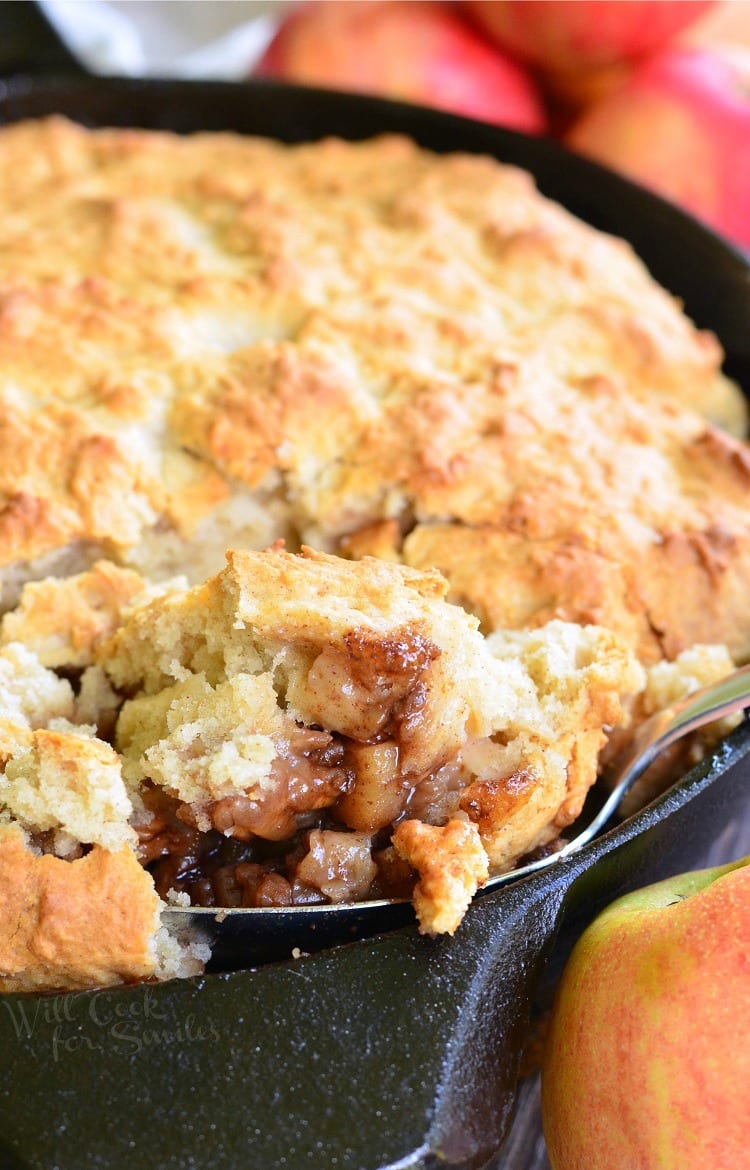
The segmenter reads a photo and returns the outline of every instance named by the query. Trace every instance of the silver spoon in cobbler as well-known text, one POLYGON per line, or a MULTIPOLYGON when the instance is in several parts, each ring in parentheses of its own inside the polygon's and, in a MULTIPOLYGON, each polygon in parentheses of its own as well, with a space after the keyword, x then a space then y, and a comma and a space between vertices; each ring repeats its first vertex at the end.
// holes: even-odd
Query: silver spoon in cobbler
MULTIPOLYGON (((360 933, 372 934, 410 920, 411 903, 382 899, 356 903, 317 904, 286 907, 220 909, 197 907, 167 907, 161 917, 174 935, 203 936, 213 947, 224 942, 223 961, 255 963, 281 957, 280 941, 287 957, 295 951, 294 930, 321 931, 316 942, 341 942, 360 933), (396 909, 403 911, 398 920, 392 920, 396 909), (335 924, 335 937, 330 935, 331 923, 335 924)), ((621 808, 625 797, 658 756, 677 741, 712 722, 741 712, 750 707, 750 664, 656 713, 638 727, 625 753, 617 760, 606 799, 584 828, 560 848, 493 877, 484 885, 483 893, 564 861, 590 843, 621 808)))

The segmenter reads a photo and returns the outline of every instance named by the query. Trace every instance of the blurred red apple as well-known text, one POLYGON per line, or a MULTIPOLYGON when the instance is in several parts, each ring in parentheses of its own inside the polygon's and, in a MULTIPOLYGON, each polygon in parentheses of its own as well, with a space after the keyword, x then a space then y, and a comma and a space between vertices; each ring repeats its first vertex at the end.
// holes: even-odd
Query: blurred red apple
POLYGON ((542 1068, 542 1109, 545 1138, 552 1170, 739 1170, 750 1166, 748 1139, 750 1065, 750 858, 732 865, 671 878, 617 900, 584 932, 565 967, 553 1009, 542 1068))
POLYGON ((484 30, 495 38, 501 46, 520 58, 545 70, 569 71, 614 65, 652 52, 661 47, 713 5, 714 0, 467 0, 465 5, 484 30))
POLYGON ((660 48, 714 5, 715 0, 466 0, 464 7, 484 32, 515 57, 539 69, 544 87, 552 96, 558 121, 564 121, 566 116, 605 96, 625 80, 635 60, 660 48))
POLYGON ((750 52, 716 46, 668 50, 639 67, 623 85, 584 113, 565 137, 570 146, 682 205, 739 245, 750 248, 750 52))
POLYGON ((543 106, 535 85, 522 68, 489 45, 446 4, 401 1, 341 3, 335 0, 317 0, 293 12, 283 24, 257 68, 256 74, 332 88, 368 92, 439 107, 464 115, 499 123, 528 133, 542 133, 547 126, 543 106))

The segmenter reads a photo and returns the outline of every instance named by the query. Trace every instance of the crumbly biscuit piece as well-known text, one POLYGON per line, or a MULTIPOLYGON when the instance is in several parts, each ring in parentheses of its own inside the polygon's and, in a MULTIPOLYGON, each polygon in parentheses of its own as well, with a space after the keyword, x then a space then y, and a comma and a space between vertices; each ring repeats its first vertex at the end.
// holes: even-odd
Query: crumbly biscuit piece
POLYGON ((51 668, 67 667, 78 668, 93 665, 95 648, 99 641, 113 633, 119 622, 122 611, 147 584, 138 574, 102 560, 86 572, 62 579, 50 578, 25 586, 16 609, 4 615, 0 629, 0 645, 15 642, 21 643, 34 652, 43 666, 51 668))
POLYGON ((621 698, 637 693, 643 685, 643 670, 623 652, 623 645, 610 631, 555 621, 538 630, 526 632, 497 632, 488 638, 488 647, 508 671, 518 667, 532 680, 535 700, 517 719, 517 741, 469 745, 462 755, 474 779, 461 795, 461 807, 477 824, 494 872, 510 868, 520 855, 550 840, 576 819, 597 773, 599 755, 612 729, 625 721, 621 698))
POLYGON ((219 569, 226 546, 261 546, 278 538, 393 556, 417 567, 437 564, 449 579, 453 594, 491 625, 550 619, 602 620, 628 638, 646 662, 673 656, 695 641, 726 641, 740 656, 750 654, 750 548, 746 447, 715 430, 717 422, 739 433, 744 428, 744 400, 720 372, 721 352, 714 338, 694 328, 623 243, 597 233, 539 195, 527 175, 485 157, 432 155, 399 138, 289 146, 229 135, 176 136, 139 131, 89 131, 55 118, 0 131, 0 164, 17 178, 0 193, 0 541, 8 606, 23 579, 84 567, 105 554, 157 578, 188 568, 196 581, 219 569))
POLYGON ((72 990, 143 979, 153 975, 157 966, 154 938, 159 928, 159 902, 151 879, 128 847, 114 853, 96 846, 86 855, 71 861, 32 852, 18 827, 0 825, 0 992, 72 990))
POLYGON ((30 747, 34 728, 46 726, 56 720, 66 720, 74 715, 75 700, 70 683, 44 668, 33 653, 17 642, 0 648, 0 767, 4 767, 14 756, 30 747))
POLYGON ((0 716, 4 719, 33 728, 46 725, 53 719, 68 719, 72 717, 75 703, 73 691, 69 681, 42 666, 35 654, 20 643, 10 643, 0 648, 0 716))
MULTIPOLYGON (((670 662, 659 662, 647 670, 645 688, 639 693, 637 703, 639 718, 646 718, 682 699, 730 674, 735 667, 726 647, 715 645, 694 645, 670 662)), ((735 726, 740 716, 731 716, 731 724, 735 726)))
POLYGON ((212 687, 203 674, 193 675, 160 693, 156 701, 151 695, 125 703, 118 723, 117 740, 130 781, 149 778, 186 802, 213 800, 269 784, 272 761, 276 755, 273 737, 281 734, 284 720, 269 676, 241 673, 212 687))
POLYGON ((122 778, 121 761, 111 746, 95 738, 90 738, 71 725, 70 730, 40 729, 32 733, 30 742, 9 760, 0 779, 0 807, 23 827, 43 833, 52 830, 61 830, 75 841, 99 845, 113 853, 136 842, 135 833, 128 822, 133 810, 122 778))
POLYGON ((394 849, 420 874, 413 897, 422 932, 432 934, 455 932, 475 892, 486 883, 489 875, 487 856, 475 825, 469 821, 456 818, 439 828, 414 820, 403 821, 396 829, 393 838, 394 849))
MULTIPOLYGON (((645 685, 635 698, 632 709, 632 721, 636 725, 643 720, 688 697, 699 689, 717 682, 731 673, 736 667, 725 647, 714 645, 696 645, 684 651, 672 661, 659 662, 647 669, 645 685)), ((689 736, 684 737, 663 751, 633 786, 622 802, 622 815, 631 815, 661 793, 674 777, 685 773, 703 759, 719 741, 742 722, 742 713, 715 721, 689 736)), ((605 783, 611 762, 623 748, 627 749, 627 733, 620 727, 613 734, 602 755, 601 764, 605 783)))

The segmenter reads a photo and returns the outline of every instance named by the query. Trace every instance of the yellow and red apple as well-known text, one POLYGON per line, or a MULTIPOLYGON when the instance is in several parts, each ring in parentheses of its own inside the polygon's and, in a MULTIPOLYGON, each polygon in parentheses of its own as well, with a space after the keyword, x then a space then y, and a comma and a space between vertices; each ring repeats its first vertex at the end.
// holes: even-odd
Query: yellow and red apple
POLYGON ((667 49, 638 68, 623 85, 585 111, 565 137, 569 146, 675 201, 742 246, 750 248, 750 50, 715 46, 667 49))
POLYGON ((480 25, 505 50, 542 69, 563 72, 610 66, 652 53, 673 39, 675 35, 712 7, 714 0, 466 0, 466 6, 480 25))
POLYGON ((659 50, 714 5, 715 0, 466 0, 464 6, 480 28, 511 56, 537 69, 555 102, 571 109, 578 109, 606 95, 626 79, 634 63, 659 50))
POLYGON ((604 911, 583 934, 565 967, 553 1010, 542 1072, 543 1127, 553 1170, 746 1170, 750 1165, 750 858, 727 866, 675 877, 621 898, 604 911))
POLYGON ((318 0, 295 9, 282 25, 255 71, 259 75, 339 89, 373 93, 443 108, 456 113, 498 123, 530 133, 541 133, 547 128, 544 107, 534 82, 522 67, 485 41, 448 3, 413 3, 408 0, 359 0, 355 3, 341 3, 336 0, 318 0))

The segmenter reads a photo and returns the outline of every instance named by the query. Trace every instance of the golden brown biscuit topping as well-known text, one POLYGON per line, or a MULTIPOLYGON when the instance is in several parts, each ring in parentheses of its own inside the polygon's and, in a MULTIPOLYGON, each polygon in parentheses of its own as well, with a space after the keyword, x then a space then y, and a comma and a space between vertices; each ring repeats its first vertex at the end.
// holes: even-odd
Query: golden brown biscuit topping
POLYGON ((84 567, 104 554, 156 578, 187 570, 196 581, 220 569, 227 546, 264 546, 276 538, 391 556, 417 566, 440 565, 456 597, 491 626, 540 624, 552 617, 604 622, 623 634, 647 661, 673 655, 696 641, 725 641, 740 655, 749 650, 747 451, 711 424, 743 429, 743 399, 722 375, 716 339, 695 329, 622 243, 595 232, 537 194, 527 175, 483 157, 432 155, 397 137, 356 144, 333 141, 293 147, 229 135, 176 136, 136 131, 90 131, 53 119, 4 128, 0 137, 0 163, 15 180, 0 193, 0 556, 5 567, 6 605, 14 602, 19 581, 84 567), (672 590, 688 580, 679 613, 668 603, 672 590))

